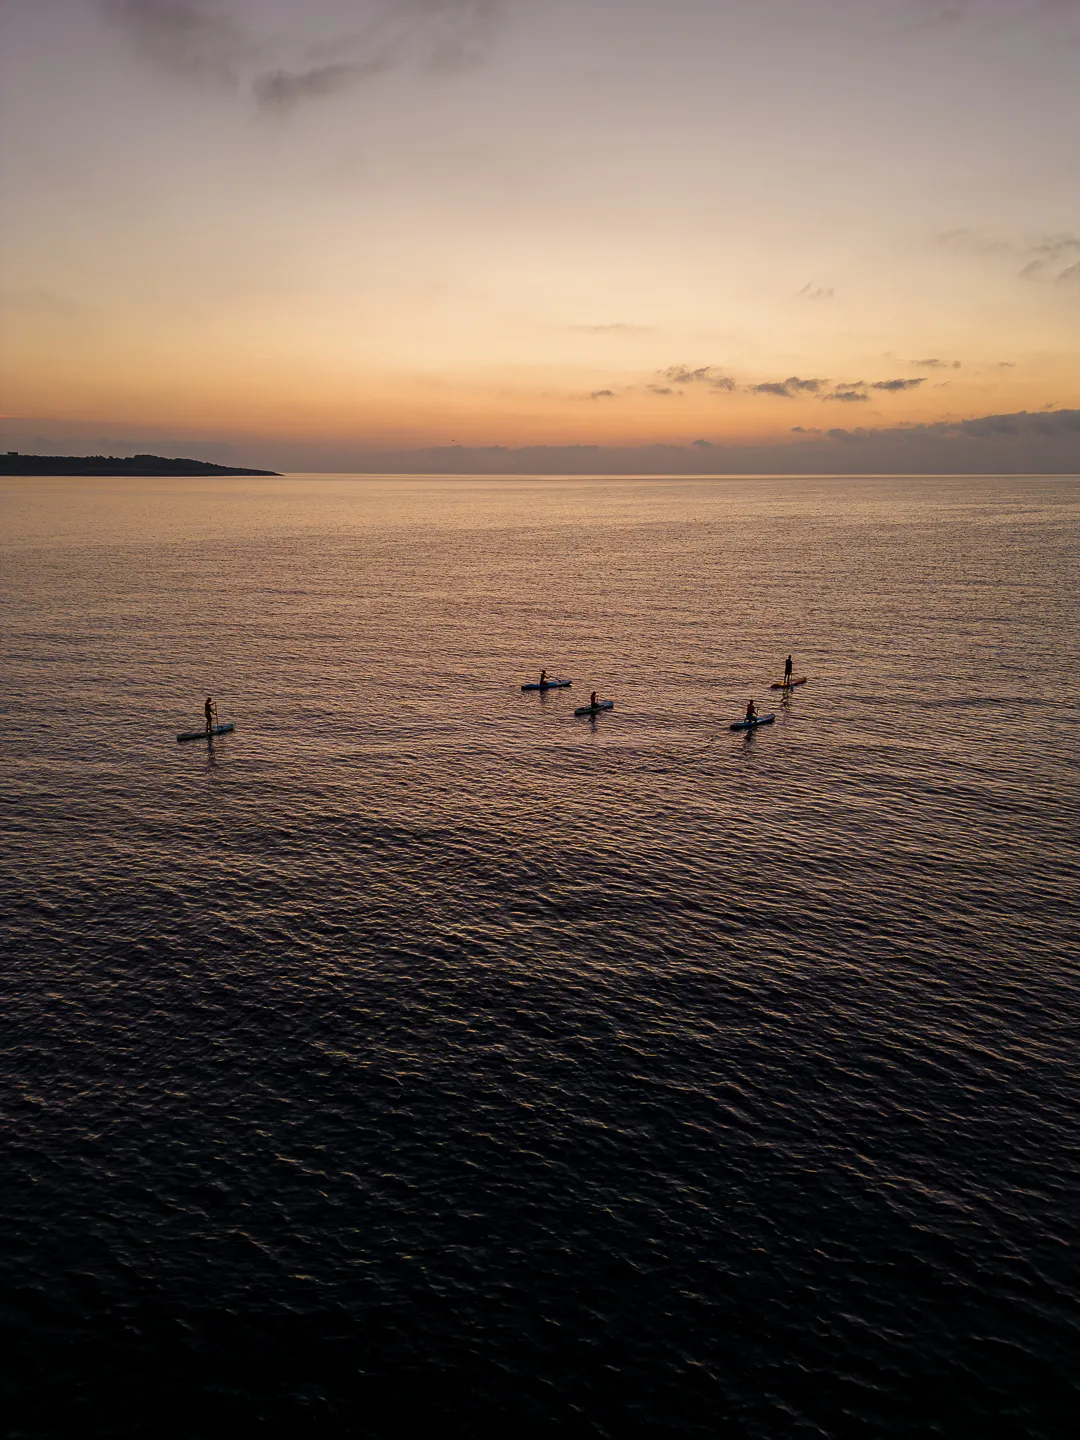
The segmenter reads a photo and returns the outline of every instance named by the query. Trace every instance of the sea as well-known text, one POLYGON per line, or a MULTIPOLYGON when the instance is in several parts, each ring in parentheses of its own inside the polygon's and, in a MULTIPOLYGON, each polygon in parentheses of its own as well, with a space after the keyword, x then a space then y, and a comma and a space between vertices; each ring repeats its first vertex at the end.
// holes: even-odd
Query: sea
POLYGON ((1075 1434, 1080 1405, 1080 1002, 1077 909, 1080 477, 334 477, 0 480, 3 612, 3 1116, 8 1164, 0 1195, 4 1393, 9 1437, 530 1436, 1055 1440, 1075 1434), (231 735, 179 745, 211 696, 231 735), (750 699, 776 721, 749 734, 730 730, 750 699), (592 691, 615 702, 609 713, 576 717, 592 691), (544 668, 573 687, 523 692, 544 668), (804 686, 777 692, 788 653, 804 686))

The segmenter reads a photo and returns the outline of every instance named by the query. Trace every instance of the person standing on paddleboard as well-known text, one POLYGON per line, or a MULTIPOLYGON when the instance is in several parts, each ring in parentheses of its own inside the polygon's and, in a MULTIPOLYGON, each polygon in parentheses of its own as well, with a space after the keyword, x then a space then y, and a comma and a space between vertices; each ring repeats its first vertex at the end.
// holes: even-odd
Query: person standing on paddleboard
POLYGON ((592 692, 590 696, 590 701, 589 703, 591 708, 597 708, 597 692, 592 692))
POLYGON ((757 713, 754 700, 752 698, 748 700, 745 713, 745 721, 750 722, 757 718, 757 713))
POLYGON ((214 719, 214 704, 211 696, 207 696, 204 707, 206 726, 206 731, 209 734, 213 727, 214 719))
POLYGON ((792 657, 790 653, 785 662, 784 677, 784 683, 786 687, 791 682, 793 666, 792 657))
POLYGON ((541 687, 544 687, 546 683, 546 668, 540 672, 540 679, 539 683, 541 687))

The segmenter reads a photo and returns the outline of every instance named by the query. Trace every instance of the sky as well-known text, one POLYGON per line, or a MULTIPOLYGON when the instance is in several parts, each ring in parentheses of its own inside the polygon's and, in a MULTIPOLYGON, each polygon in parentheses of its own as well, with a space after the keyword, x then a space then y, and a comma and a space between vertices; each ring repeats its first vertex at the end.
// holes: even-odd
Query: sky
POLYGON ((1080 0, 301 0, 5 0, 0 21, 0 350, 3 447, 48 453, 151 451, 301 470, 407 466, 423 455, 566 467, 672 446, 699 468, 724 456, 803 464, 879 436, 880 462, 940 441, 1014 458, 1052 443, 1058 467, 1080 448, 1080 245, 1080 0))

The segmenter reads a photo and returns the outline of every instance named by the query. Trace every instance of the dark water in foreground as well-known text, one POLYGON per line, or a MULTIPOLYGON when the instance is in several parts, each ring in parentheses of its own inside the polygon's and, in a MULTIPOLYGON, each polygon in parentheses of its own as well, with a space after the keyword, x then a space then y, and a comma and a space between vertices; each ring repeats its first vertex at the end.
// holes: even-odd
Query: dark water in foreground
POLYGON ((9 836, 0 901, 8 918, 4 1308, 11 1435, 236 1435, 1065 1436, 1075 1420, 1080 1369, 1078 969, 1072 903, 1077 819, 1076 574, 1080 481, 1040 479, 627 481, 427 480, 5 481, 3 571, 8 630, 3 739, 9 836), (762 704, 789 648, 809 682, 757 736, 727 731, 751 693, 762 704), (209 687, 237 732, 214 745, 177 746, 209 687), (516 687, 543 663, 575 678, 574 690, 539 697, 516 687), (594 685, 617 700, 597 723, 572 718, 594 685))

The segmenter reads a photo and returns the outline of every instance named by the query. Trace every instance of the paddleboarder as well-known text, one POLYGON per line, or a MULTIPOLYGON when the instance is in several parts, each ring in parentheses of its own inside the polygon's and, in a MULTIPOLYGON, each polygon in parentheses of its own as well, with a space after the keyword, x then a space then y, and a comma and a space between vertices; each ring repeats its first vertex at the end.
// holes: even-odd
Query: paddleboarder
POLYGON ((784 683, 785 687, 790 685, 792 676, 793 664, 790 653, 785 662, 784 675, 784 683))
POLYGON ((214 722, 214 704, 211 696, 207 696, 204 707, 206 727, 207 734, 209 734, 213 728, 214 722))
POLYGON ((758 718, 754 700, 752 698, 748 700, 744 717, 747 722, 751 722, 758 718))
POLYGON ((546 685, 546 669, 543 669, 540 674, 540 679, 539 683, 542 689, 546 685))
POLYGON ((590 696, 590 707, 595 709, 597 706, 597 692, 593 691, 590 696))

